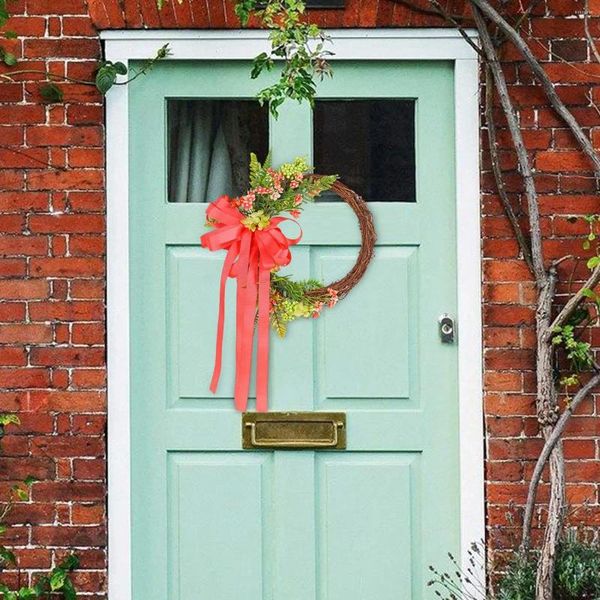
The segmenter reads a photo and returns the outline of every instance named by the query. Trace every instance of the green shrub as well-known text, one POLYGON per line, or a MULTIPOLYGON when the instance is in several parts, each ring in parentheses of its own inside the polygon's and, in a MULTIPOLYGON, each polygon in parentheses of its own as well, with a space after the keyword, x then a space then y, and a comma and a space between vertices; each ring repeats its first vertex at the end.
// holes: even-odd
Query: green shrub
MULTIPOLYGON (((537 562, 537 552, 532 552, 525 556, 517 552, 498 578, 493 593, 486 592, 475 576, 482 564, 474 559, 484 555, 483 545, 474 545, 469 552, 469 565, 466 574, 459 563, 450 555, 453 568, 446 572, 441 572, 434 568, 430 568, 434 576, 430 584, 434 588, 436 597, 446 600, 534 600, 537 562), (462 593, 461 588, 463 582, 477 583, 474 592, 462 593)), ((580 540, 575 531, 570 531, 559 545, 554 575, 554 600, 600 600, 600 545, 580 540)), ((488 576, 494 579, 493 567, 488 570, 488 576)))
POLYGON ((554 593, 556 600, 600 600, 600 546, 579 540, 574 532, 570 532, 559 548, 554 576, 554 593))

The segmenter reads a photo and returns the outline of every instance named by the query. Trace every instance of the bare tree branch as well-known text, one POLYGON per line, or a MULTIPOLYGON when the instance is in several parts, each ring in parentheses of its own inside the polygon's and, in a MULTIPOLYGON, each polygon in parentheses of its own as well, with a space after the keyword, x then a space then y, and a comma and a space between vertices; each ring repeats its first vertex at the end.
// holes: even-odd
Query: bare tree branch
POLYGON ((561 438, 568 423, 571 417, 578 407, 589 394, 600 382, 600 373, 597 373, 578 391, 555 425, 551 434, 546 440, 543 448, 537 461, 529 484, 528 495, 523 522, 523 538, 522 547, 528 547, 529 543, 529 538, 537 492, 537 491, 545 465, 552 452, 561 438))
POLYGON ((485 0, 471 0, 472 4, 477 7, 494 23, 499 27, 506 36, 517 48, 522 55, 541 85, 552 107, 559 115, 572 132, 584 152, 593 164, 596 174, 600 176, 600 157, 593 147, 591 142, 576 119, 559 97, 554 85, 541 65, 534 56, 529 47, 516 30, 485 0))
POLYGON ((493 172, 496 184, 503 208, 510 223, 522 253, 524 259, 534 276, 535 272, 532 260, 530 244, 524 235, 507 194, 500 166, 496 130, 493 114, 493 79, 490 68, 486 65, 485 79, 486 83, 485 112, 490 153, 493 172))
POLYGON ((594 40, 590 30, 589 23, 590 14, 589 9, 589 0, 584 0, 584 27, 587 40, 594 56, 596 61, 600 63, 600 53, 594 40))
POLYGON ((488 29, 484 19, 476 5, 473 5, 474 18, 478 29, 489 68, 493 76, 503 109, 507 119, 508 125, 515 149, 520 169, 524 182, 529 215, 530 243, 533 268, 536 281, 539 287, 543 285, 547 278, 544 266, 541 231, 537 193, 529 159, 513 104, 508 91, 507 83, 488 29))

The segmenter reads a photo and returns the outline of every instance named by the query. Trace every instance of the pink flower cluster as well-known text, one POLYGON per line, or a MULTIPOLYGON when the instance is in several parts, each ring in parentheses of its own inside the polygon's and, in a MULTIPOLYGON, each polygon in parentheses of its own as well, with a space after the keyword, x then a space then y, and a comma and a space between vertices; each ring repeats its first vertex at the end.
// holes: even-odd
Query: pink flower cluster
POLYGON ((255 199, 256 199, 255 193, 251 192, 240 198, 240 206, 243 210, 248 211, 252 211, 255 199))
POLYGON ((328 293, 330 298, 328 304, 329 308, 333 308, 337 303, 339 299, 338 297, 338 293, 335 289, 331 288, 328 288, 328 293))

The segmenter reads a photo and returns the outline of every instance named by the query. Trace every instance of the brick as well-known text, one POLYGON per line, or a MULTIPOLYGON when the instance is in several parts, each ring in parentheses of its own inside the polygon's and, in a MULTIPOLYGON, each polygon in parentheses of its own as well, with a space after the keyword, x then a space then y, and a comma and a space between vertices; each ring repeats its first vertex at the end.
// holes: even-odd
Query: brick
POLYGON ((102 189, 104 181, 104 176, 102 170, 93 170, 89 169, 80 171, 49 171, 33 172, 28 175, 28 189, 32 191, 41 190, 75 190, 102 189))
POLYGON ((101 276, 104 272, 104 260, 95 258, 79 258, 69 257, 67 258, 33 258, 30 263, 30 271, 32 275, 37 276, 72 277, 80 277, 101 276))
POLYGON ((37 410, 42 410, 78 412, 101 412, 105 410, 106 402, 105 393, 100 391, 42 391, 38 392, 32 392, 30 396, 32 406, 37 410))
POLYGON ((3 213, 33 210, 43 210, 47 208, 48 204, 48 197, 46 193, 32 192, 4 192, 0 191, 0 209, 3 213))
POLYGON ((0 343, 13 344, 25 344, 46 343, 52 341, 52 331, 50 326, 41 324, 0 324, 0 343))
MULTIPOLYGON (((4 346, 5 347, 0 348, 0 366, 27 366, 27 356, 25 348, 4 346)), ((3 327, 1 324, 0 328, 3 327)))
POLYGON ((106 382, 106 375, 104 370, 100 369, 78 369, 72 373, 72 384, 74 388, 87 389, 100 389, 104 387, 106 382))
POLYGON ((25 299, 39 299, 48 297, 49 288, 48 282, 44 280, 33 279, 27 280, 6 280, 0 280, 0 298, 12 300, 25 299))
POLYGON ((23 368, 16 369, 0 368, 0 388, 19 389, 47 387, 49 384, 49 370, 40 368, 23 368))
POLYGON ((103 323, 87 323, 83 324, 75 323, 72 329, 72 340, 74 344, 103 344, 105 340, 105 327, 103 323))
POLYGON ((75 127, 65 126, 44 126, 42 127, 27 128, 26 133, 26 137, 28 145, 35 146, 100 146, 103 141, 103 135, 101 127, 86 126, 75 127))
POLYGON ((0 278, 9 277, 25 276, 27 269, 27 264, 25 258, 14 258, 6 259, 0 258, 0 278))
POLYGON ((29 218, 29 228, 32 233, 96 233, 103 232, 105 228, 105 221, 103 216, 99 215, 78 215, 65 214, 61 215, 34 215, 29 218))
POLYGON ((98 41, 94 39, 74 39, 64 38, 62 39, 26 39, 24 42, 24 57, 29 58, 64 57, 73 58, 95 58, 100 56, 100 45, 98 41))
POLYGON ((552 151, 548 152, 538 152, 536 156, 535 163, 536 168, 542 171, 558 172, 567 171, 585 171, 590 170, 590 164, 588 159, 581 152, 557 152, 552 151))
MULTIPOLYGON (((100 366, 104 364, 104 350, 101 348, 91 348, 48 347, 44 348, 32 348, 30 355, 30 360, 32 365, 59 366, 84 366, 88 367, 95 366, 100 366)), ((0 327, 0 338, 1 336, 1 326, 0 327)))
POLYGON ((104 307, 103 303, 91 301, 47 302, 34 302, 30 306, 30 317, 32 321, 46 321, 50 320, 71 321, 98 321, 104 319, 104 307))
POLYGON ((98 437, 78 436, 33 436, 31 439, 31 452, 33 456, 66 457, 82 457, 86 456, 91 457, 103 456, 104 452, 104 444, 102 439, 98 437))
MULTIPOLYGON (((48 250, 48 241, 46 237, 26 235, 27 236, 13 235, 5 235, 0 238, 0 253, 4 256, 43 256, 47 254, 48 250)), ((0 282, 0 289, 2 285, 0 282)))
POLYGON ((26 315, 26 304, 23 302, 2 302, 0 305, 0 322, 8 322, 24 320, 26 315))

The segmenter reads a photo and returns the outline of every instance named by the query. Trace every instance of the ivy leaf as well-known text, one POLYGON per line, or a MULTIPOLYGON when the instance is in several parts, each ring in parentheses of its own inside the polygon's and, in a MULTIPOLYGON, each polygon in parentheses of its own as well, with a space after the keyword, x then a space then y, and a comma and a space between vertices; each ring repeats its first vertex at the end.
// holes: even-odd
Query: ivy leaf
POLYGON ((53 83, 47 83, 40 88, 40 93, 45 103, 59 103, 63 101, 64 97, 64 92, 60 87, 53 83))
POLYGON ((67 575, 67 573, 63 569, 57 568, 52 573, 50 577, 50 590, 55 591, 60 590, 64 585, 67 575))
POLYGON ((31 487, 33 484, 34 483, 38 481, 39 480, 35 477, 31 475, 28 475, 23 482, 26 486, 31 487))
POLYGON ((9 18, 10 15, 9 15, 6 4, 6 0, 0 0, 0 27, 4 25, 9 18))
POLYGON ((49 579, 47 576, 43 576, 38 579, 34 586, 34 589, 38 597, 43 595, 47 590, 49 586, 49 579))
POLYGON ((18 36, 16 32, 11 30, 9 30, 5 32, 4 35, 6 39, 16 39, 18 36))
POLYGON ((66 578, 63 585, 62 591, 64 600, 76 600, 76 596, 77 596, 75 588, 72 582, 69 578, 66 578))
POLYGON ((14 486, 13 486, 12 490, 15 496, 21 501, 26 501, 30 498, 29 497, 28 491, 16 485, 14 486))
POLYGON ((0 49, 0 60, 7 66, 11 67, 16 65, 18 61, 16 55, 1 48, 0 49))
POLYGON ((590 258, 587 262, 587 267, 591 270, 595 269, 600 263, 600 258, 599 256, 595 256, 590 258))
POLYGON ((597 295, 594 291, 589 288, 583 288, 582 291, 582 295, 593 300, 597 300, 597 295))
POLYGON ((7 548, 3 546, 0 546, 0 559, 1 559, 5 562, 14 565, 18 564, 17 563, 16 557, 15 555, 12 551, 7 548))
POLYGON ((117 75, 117 68, 111 63, 105 63, 98 69, 95 81, 97 89, 104 95, 112 88, 116 81, 117 75))
POLYGON ((59 568, 67 571, 71 571, 79 567, 80 562, 78 556, 74 554, 70 554, 70 555, 63 559, 59 564, 59 568))
POLYGON ((5 426, 11 424, 20 425, 20 420, 18 416, 14 414, 0 414, 0 426, 5 426))
POLYGON ((584 250, 589 250, 591 246, 590 242, 587 239, 583 241, 582 246, 584 250))
POLYGON ((23 587, 19 590, 18 594, 18 598, 21 599, 29 599, 38 597, 37 593, 36 592, 33 588, 27 587, 23 587))
POLYGON ((113 64, 113 66, 117 74, 122 75, 127 75, 128 71, 128 70, 127 66, 123 63, 121 62, 117 62, 113 64))

